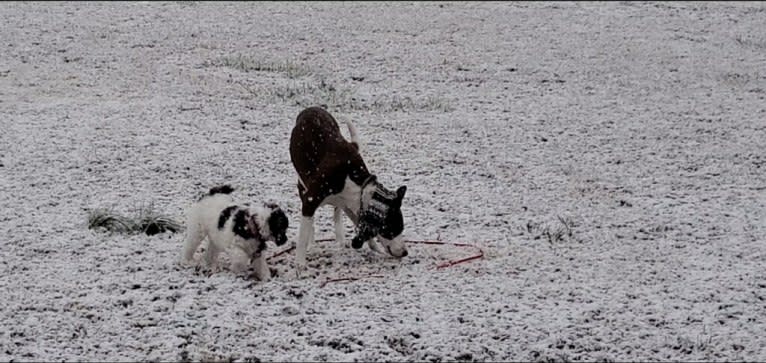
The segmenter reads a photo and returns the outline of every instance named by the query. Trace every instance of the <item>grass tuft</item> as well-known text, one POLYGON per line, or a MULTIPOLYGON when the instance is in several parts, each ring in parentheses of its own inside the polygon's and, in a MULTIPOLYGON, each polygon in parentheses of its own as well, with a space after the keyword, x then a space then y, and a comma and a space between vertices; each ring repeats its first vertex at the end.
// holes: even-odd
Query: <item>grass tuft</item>
POLYGON ((423 99, 414 99, 410 97, 392 96, 379 96, 372 99, 366 99, 355 96, 352 90, 336 86, 323 79, 314 82, 308 81, 293 81, 281 86, 274 86, 266 89, 258 90, 239 82, 242 87, 254 97, 270 102, 281 101, 296 106, 307 107, 317 105, 322 105, 329 110, 340 111, 366 111, 391 112, 412 110, 449 112, 454 110, 447 100, 435 97, 430 97, 423 99))
POLYGON ((574 241, 579 241, 574 233, 575 222, 570 218, 557 215, 556 217, 557 221, 549 224, 544 224, 528 221, 525 227, 527 233, 532 234, 535 240, 545 238, 548 242, 550 244, 554 246, 561 242, 574 241))
POLYGON ((303 65, 289 61, 270 61, 244 55, 233 55, 206 62, 204 66, 215 66, 232 68, 245 73, 252 72, 271 72, 285 75, 287 79, 281 80, 276 84, 259 83, 263 86, 254 86, 252 81, 239 80, 235 82, 256 99, 269 103, 278 102, 283 102, 293 106, 307 107, 317 105, 322 105, 329 110, 340 111, 367 111, 390 112, 415 110, 420 111, 432 111, 449 112, 455 109, 447 100, 432 96, 417 99, 405 96, 391 95, 380 95, 367 98, 359 96, 353 88, 345 87, 331 83, 320 73, 314 72, 308 69, 303 65))
POLYGON ((129 219, 115 213, 110 209, 97 209, 88 212, 88 228, 95 230, 102 230, 117 233, 129 233, 135 229, 134 223, 129 219))
POLYGON ((276 62, 263 60, 252 56, 236 55, 232 56, 225 56, 216 61, 211 64, 221 66, 232 68, 244 72, 266 72, 283 73, 289 78, 298 78, 310 75, 311 73, 308 69, 296 63, 289 61, 280 61, 276 62))
POLYGON ((182 225, 178 222, 171 218, 161 214, 155 210, 152 203, 149 206, 138 209, 136 216, 132 218, 123 216, 116 213, 112 209, 99 208, 88 212, 88 229, 121 234, 140 234, 153 235, 166 232, 176 233, 182 231, 182 225))

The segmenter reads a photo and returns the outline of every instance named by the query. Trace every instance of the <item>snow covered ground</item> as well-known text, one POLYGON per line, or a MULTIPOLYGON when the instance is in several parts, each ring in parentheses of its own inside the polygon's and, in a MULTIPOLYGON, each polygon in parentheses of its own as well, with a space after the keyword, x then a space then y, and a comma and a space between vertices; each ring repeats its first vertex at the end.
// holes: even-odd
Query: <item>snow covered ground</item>
MULTIPOLYGON (((762 3, 229 3, 0 3, 0 361, 264 360, 375 361, 519 360, 766 361, 766 5, 762 3), (471 251, 413 244, 403 261, 344 248, 332 242, 311 245, 309 275, 296 280, 290 255, 275 260, 278 277, 265 284, 225 271, 218 274, 177 266, 183 234, 112 235, 87 229, 87 210, 110 207, 125 214, 147 204, 180 220, 190 202, 216 184, 231 183, 243 201, 274 200, 289 209, 291 239, 296 238, 300 207, 288 151, 289 134, 298 112, 310 103, 326 104, 336 116, 353 119, 361 132, 367 164, 387 187, 409 186, 403 208, 408 238, 476 243, 487 252, 484 259, 437 271, 435 264, 471 251), (386 276, 320 286, 326 279, 370 275, 386 276)), ((330 209, 321 209, 316 237, 332 237, 330 209)))

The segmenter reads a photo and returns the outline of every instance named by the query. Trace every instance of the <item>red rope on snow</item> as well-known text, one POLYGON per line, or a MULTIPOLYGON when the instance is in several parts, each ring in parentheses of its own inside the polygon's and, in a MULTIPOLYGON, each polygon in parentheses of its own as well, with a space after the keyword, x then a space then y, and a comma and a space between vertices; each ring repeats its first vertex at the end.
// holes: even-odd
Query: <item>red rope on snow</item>
POLYGON ((335 282, 350 281, 354 281, 366 278, 382 278, 385 276, 379 275, 367 275, 369 276, 357 277, 348 277, 342 278, 328 279, 323 282, 320 286, 320 288, 322 288, 329 283, 335 282))
POLYGON ((295 249, 295 246, 291 246, 267 258, 269 261, 282 255, 290 252, 295 249))
POLYGON ((456 260, 446 261, 436 266, 436 269, 440 269, 450 267, 459 264, 474 260, 483 258, 485 252, 480 248, 474 245, 463 243, 451 243, 439 241, 425 240, 407 240, 404 242, 417 244, 436 245, 448 245, 460 247, 469 247, 474 248, 478 250, 478 254, 473 255, 468 257, 456 260))
MULTIPOLYGON (((405 240, 405 243, 415 244, 436 245, 446 245, 460 247, 469 247, 477 249, 479 253, 460 259, 446 261, 437 265, 435 268, 440 269, 446 268, 474 260, 484 258, 484 251, 480 248, 474 245, 463 243, 453 243, 430 240, 405 240)), ((357 277, 350 277, 330 279, 323 282, 320 286, 322 288, 329 283, 347 281, 354 281, 366 278, 382 278, 385 276, 379 275, 367 275, 369 276, 357 277)), ((292 246, 268 258, 268 260, 271 260, 294 250, 296 246, 292 246)), ((324 242, 335 241, 331 238, 315 240, 315 242, 324 242)))

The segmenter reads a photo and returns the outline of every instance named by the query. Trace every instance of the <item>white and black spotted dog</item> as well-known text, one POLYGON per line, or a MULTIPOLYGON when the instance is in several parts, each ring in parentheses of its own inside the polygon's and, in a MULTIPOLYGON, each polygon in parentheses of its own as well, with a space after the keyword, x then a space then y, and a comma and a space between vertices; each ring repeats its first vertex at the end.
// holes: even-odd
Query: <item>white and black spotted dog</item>
POLYGON ((265 204, 252 208, 236 205, 231 195, 233 188, 228 185, 213 188, 189 209, 187 220, 187 233, 182 255, 182 263, 190 263, 195 252, 203 240, 208 236, 209 244, 204 258, 206 264, 214 270, 217 270, 217 257, 220 251, 234 249, 239 251, 240 257, 237 262, 232 255, 232 265, 236 271, 245 266, 252 266, 258 279, 265 282, 272 276, 263 252, 267 246, 266 241, 272 241, 281 246, 287 241, 286 232, 288 225, 288 220, 284 212, 275 204, 265 204))

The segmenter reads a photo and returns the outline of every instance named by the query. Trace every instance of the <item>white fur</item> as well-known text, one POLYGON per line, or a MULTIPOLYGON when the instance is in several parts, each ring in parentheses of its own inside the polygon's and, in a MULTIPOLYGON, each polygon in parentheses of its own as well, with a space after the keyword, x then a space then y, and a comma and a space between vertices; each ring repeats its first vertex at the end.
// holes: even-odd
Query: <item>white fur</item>
MULTIPOLYGON (((361 187, 353 182, 347 177, 345 181, 343 190, 339 193, 325 198, 319 206, 330 205, 334 206, 334 222, 336 242, 348 247, 345 241, 343 221, 343 211, 356 224, 360 211, 360 207, 361 187)), ((374 185, 369 185, 365 188, 363 200, 369 202, 374 190, 374 185)), ((371 243, 370 248, 379 252, 384 252, 377 248, 371 243)))
MULTIPOLYGON (((233 198, 227 194, 216 194, 211 196, 207 196, 192 206, 187 214, 187 229, 186 238, 182 254, 182 263, 191 263, 195 252, 203 240, 207 237, 209 242, 205 258, 206 265, 216 270, 218 254, 222 251, 233 249, 239 252, 239 258, 232 265, 235 270, 240 270, 243 265, 252 264, 257 278, 262 281, 267 281, 271 274, 263 254, 255 254, 260 244, 266 242, 253 239, 244 239, 233 232, 233 218, 229 218, 222 229, 217 228, 221 211, 234 204, 233 198)), ((250 213, 255 216, 262 235, 266 236, 270 235, 267 220, 271 212, 268 208, 261 207, 249 208, 250 213)))
MULTIPOLYGON (((360 205, 361 187, 346 177, 342 191, 340 193, 329 196, 320 203, 320 207, 324 205, 331 205, 352 212, 354 216, 359 216, 360 205)), ((365 201, 369 201, 374 190, 374 185, 368 185, 365 191, 365 201)))

